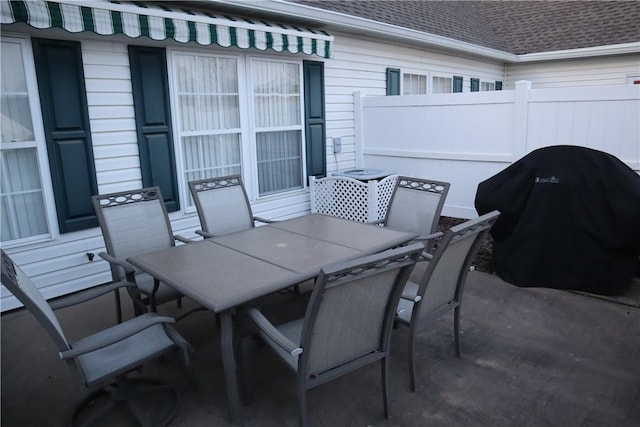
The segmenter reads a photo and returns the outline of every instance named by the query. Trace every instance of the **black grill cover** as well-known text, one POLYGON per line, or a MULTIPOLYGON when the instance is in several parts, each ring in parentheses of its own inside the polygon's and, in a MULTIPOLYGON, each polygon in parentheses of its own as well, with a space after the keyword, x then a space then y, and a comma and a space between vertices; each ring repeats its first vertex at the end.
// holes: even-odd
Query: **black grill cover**
POLYGON ((571 289, 607 295, 623 294, 632 282, 640 252, 640 176, 617 158, 604 152, 577 146, 550 146, 533 151, 501 172, 479 184, 474 202, 479 215, 497 209, 502 213, 491 231, 494 240, 493 251, 496 273, 506 281, 517 286, 571 289))

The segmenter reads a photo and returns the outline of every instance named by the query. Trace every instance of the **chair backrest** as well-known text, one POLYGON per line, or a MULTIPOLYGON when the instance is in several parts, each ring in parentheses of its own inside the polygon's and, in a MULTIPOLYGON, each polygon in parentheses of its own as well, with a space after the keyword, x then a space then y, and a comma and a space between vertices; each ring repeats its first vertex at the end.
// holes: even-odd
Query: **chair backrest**
POLYGON ((54 313, 45 299, 37 288, 21 269, 14 263, 4 250, 0 250, 2 259, 1 282, 35 317, 41 324, 54 341, 59 351, 64 351, 71 348, 54 313))
POLYGON ((419 235, 426 235, 436 232, 441 213, 450 185, 446 182, 437 181, 403 176, 398 176, 384 222, 387 227, 401 231, 413 232, 419 235))
MULTIPOLYGON (((168 216, 159 187, 150 187, 136 190, 93 196, 92 202, 105 242, 107 253, 119 259, 124 260, 129 257, 144 253, 167 248, 176 245, 168 216)), ((124 280, 124 271, 119 267, 112 267, 112 273, 114 281, 124 280)))
POLYGON ((189 182, 190 191, 194 200, 203 232, 215 235, 221 235, 239 231, 243 231, 254 227, 253 215, 248 197, 240 175, 227 176, 194 181, 189 182))
POLYGON ((331 369, 342 366, 375 352, 386 352, 395 310, 403 288, 423 248, 422 244, 414 244, 387 251, 330 267, 324 268, 316 281, 306 312, 301 339, 302 354, 299 359, 299 372, 307 379, 319 376, 331 369))
POLYGON ((499 211, 493 211, 486 214, 453 227, 446 232, 432 259, 429 263, 419 284, 418 296, 422 297, 419 313, 415 309, 413 316, 425 317, 435 315, 439 315, 441 310, 447 311, 447 307, 451 301, 460 302, 465 281, 475 254, 480 243, 500 215, 499 211))

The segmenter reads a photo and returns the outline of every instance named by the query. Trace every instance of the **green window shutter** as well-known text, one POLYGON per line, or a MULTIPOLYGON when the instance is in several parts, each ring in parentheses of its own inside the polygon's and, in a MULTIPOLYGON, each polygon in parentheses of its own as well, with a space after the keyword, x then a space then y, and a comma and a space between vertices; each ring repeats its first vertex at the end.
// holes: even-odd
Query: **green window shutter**
POLYGON ((496 81, 495 84, 495 89, 496 91, 500 91, 502 90, 503 82, 501 81, 496 81))
POLYGON ((168 77, 165 50, 160 48, 129 46, 129 55, 137 135, 139 150, 143 187, 159 186, 168 212, 179 211, 179 200, 169 98, 168 77))
POLYGON ((478 92, 479 90, 480 84, 480 80, 476 78, 471 78, 471 92, 478 92))
POLYGON ((386 96, 393 95, 400 95, 400 85, 401 69, 387 68, 386 71, 386 96))
POLYGON ((34 57, 42 111, 45 135, 59 227, 61 233, 72 232, 98 226, 91 202, 91 196, 98 194, 89 120, 80 42, 76 42, 33 38, 34 57))
POLYGON ((308 176, 322 177, 326 176, 326 125, 324 91, 324 63, 316 61, 303 61, 304 89, 305 121, 306 145, 306 164, 308 176))
POLYGON ((453 91, 454 93, 458 93, 463 92, 463 77, 461 76, 453 76, 453 91))

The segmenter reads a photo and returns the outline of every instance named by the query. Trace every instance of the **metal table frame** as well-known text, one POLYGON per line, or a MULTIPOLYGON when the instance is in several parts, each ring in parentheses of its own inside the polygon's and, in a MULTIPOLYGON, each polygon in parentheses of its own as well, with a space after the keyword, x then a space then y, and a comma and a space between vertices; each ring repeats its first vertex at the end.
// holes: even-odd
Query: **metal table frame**
POLYGON ((232 423, 237 420, 240 404, 232 318, 232 310, 255 299, 300 283, 317 275, 323 266, 335 262, 340 262, 401 245, 413 239, 417 235, 318 214, 312 214, 240 232, 175 247, 129 258, 128 262, 166 284, 174 288, 220 316, 222 358, 224 367, 229 416, 232 423))

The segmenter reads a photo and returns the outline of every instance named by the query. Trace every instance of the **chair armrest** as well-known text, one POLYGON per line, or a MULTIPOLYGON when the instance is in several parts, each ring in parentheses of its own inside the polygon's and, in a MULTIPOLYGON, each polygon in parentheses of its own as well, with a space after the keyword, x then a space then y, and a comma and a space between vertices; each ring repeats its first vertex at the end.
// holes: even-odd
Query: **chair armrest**
POLYGON ((367 224, 371 224, 375 225, 384 224, 384 219, 379 219, 377 220, 367 221, 367 224))
POLYGON ((442 236, 444 234, 441 232, 437 232, 430 234, 416 237, 415 240, 420 241, 422 241, 431 240, 442 236))
POLYGON ((272 220, 271 220, 256 216, 254 216, 253 219, 255 221, 257 221, 265 223, 273 223, 278 221, 272 220))
POLYGON ((125 272, 127 275, 135 273, 135 268, 130 264, 123 260, 116 258, 105 252, 101 252, 100 251, 99 256, 111 264, 115 264, 121 267, 125 270, 125 272))
POLYGON ((433 258, 433 254, 430 253, 425 250, 420 255, 418 262, 426 261, 427 262, 431 261, 433 258))
POLYGON ((247 313, 247 314, 255 323, 264 335, 271 339, 275 343, 284 350, 294 356, 301 354, 303 350, 277 330, 259 310, 255 308, 250 308, 247 313))
POLYGON ((402 299, 409 300, 416 303, 421 301, 422 297, 417 294, 419 287, 418 285, 410 281, 409 280, 403 289, 401 296, 402 299))
POLYGON ((195 242, 195 240, 184 237, 180 235, 173 235, 174 239, 183 243, 191 243, 195 242))
POLYGON ((411 293, 404 293, 404 291, 400 298, 411 301, 415 303, 420 302, 422 298, 419 296, 415 295, 411 293))
POLYGON ((94 299, 105 294, 123 287, 136 288, 135 284, 128 282, 120 281, 122 282, 111 283, 104 285, 100 285, 74 295, 68 296, 52 302, 48 305, 54 310, 65 308, 94 299))
POLYGON ((204 231, 202 230, 196 230, 195 233, 199 235, 204 237, 205 238, 209 238, 214 237, 216 236, 212 234, 204 231))
POLYGON ((126 322, 118 324, 110 330, 105 330, 113 333, 107 334, 97 337, 98 334, 86 337, 90 339, 82 340, 73 344, 71 349, 60 352, 60 357, 64 360, 94 351, 98 350, 121 341, 155 325, 163 323, 171 324, 175 323, 175 319, 165 316, 161 316, 155 313, 148 313, 134 318, 126 322))

